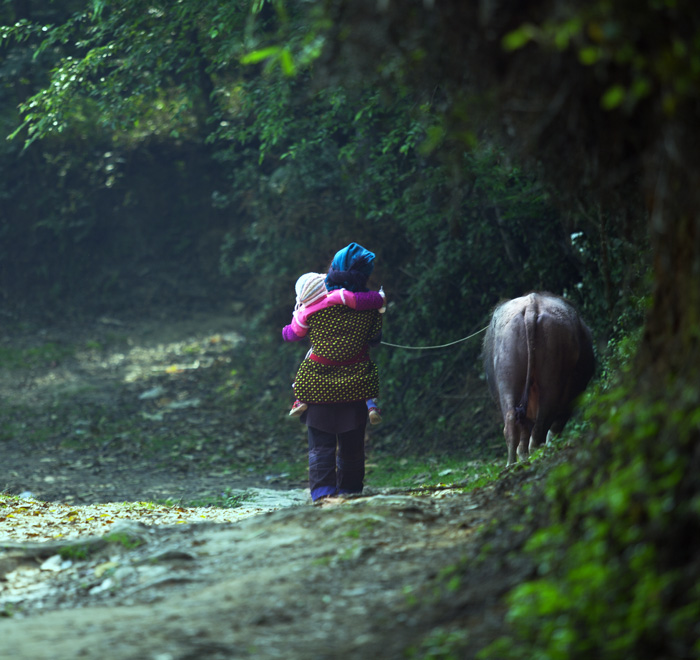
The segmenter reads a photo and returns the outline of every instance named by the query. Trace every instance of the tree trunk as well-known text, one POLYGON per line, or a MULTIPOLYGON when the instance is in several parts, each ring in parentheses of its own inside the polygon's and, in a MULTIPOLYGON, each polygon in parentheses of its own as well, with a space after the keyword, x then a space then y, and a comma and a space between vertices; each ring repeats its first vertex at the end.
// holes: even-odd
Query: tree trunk
POLYGON ((678 149, 676 144, 666 141, 660 167, 653 170, 647 179, 654 183, 650 219, 650 235, 654 252, 654 274, 653 305, 647 320, 639 358, 640 384, 645 389, 657 390, 662 397, 671 381, 684 383, 690 391, 700 388, 700 233, 700 171, 696 165, 698 151, 696 137, 684 133, 682 142, 684 149, 678 149), (672 163, 669 152, 675 157, 672 163))

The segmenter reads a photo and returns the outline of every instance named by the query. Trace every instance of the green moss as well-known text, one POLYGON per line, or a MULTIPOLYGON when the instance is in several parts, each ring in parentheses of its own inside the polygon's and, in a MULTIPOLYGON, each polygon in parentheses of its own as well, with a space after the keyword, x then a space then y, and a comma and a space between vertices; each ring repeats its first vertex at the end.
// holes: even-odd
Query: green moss
POLYGON ((66 546, 60 549, 58 553, 63 559, 78 560, 84 560, 89 557, 91 550, 88 545, 76 543, 78 544, 66 546))
POLYGON ((213 496, 201 498, 190 502, 188 506, 197 507, 201 507, 234 508, 238 508, 251 499, 252 495, 248 492, 234 491, 227 487, 221 494, 213 496))
POLYGON ((440 627, 432 630, 416 645, 407 650, 407 657, 416 660, 460 660, 466 656, 469 648, 469 634, 467 630, 456 628, 440 627))
POLYGON ((126 549, 133 549, 143 544, 142 540, 130 534, 123 532, 115 532, 106 535, 103 539, 109 543, 117 544, 122 546, 126 549))
POLYGON ((39 346, 28 348, 20 349, 0 347, 0 368, 11 370, 15 370, 34 367, 47 366, 58 363, 67 358, 73 355, 75 351, 74 347, 66 346, 51 342, 39 346))

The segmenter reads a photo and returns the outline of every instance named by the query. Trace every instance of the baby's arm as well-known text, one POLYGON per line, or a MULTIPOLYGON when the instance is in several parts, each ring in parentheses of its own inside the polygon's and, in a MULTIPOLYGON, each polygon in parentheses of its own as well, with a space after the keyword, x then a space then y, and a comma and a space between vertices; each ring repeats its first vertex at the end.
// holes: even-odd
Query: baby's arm
POLYGON ((296 324, 295 331, 302 330, 305 335, 308 330, 307 318, 316 312, 331 306, 339 304, 343 304, 353 309, 362 310, 377 309, 381 312, 385 311, 385 295, 383 291, 378 292, 374 291, 355 293, 345 289, 338 289, 332 291, 323 299, 311 305, 303 307, 295 313, 292 325, 296 324))
POLYGON ((344 304, 350 308, 360 310, 379 309, 385 306, 385 295, 382 289, 378 292, 372 291, 356 293, 345 289, 339 289, 329 293, 325 300, 325 306, 336 304, 344 304))
POLYGON ((296 341, 300 340, 306 336, 308 332, 308 326, 303 323, 300 323, 298 317, 303 310, 303 309, 295 312, 291 323, 285 326, 282 331, 282 334, 284 341, 296 341))

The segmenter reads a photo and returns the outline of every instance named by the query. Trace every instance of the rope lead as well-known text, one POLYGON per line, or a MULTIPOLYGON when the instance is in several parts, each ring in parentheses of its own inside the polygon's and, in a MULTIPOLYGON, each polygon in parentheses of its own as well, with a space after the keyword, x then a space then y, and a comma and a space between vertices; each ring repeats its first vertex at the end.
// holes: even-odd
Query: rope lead
POLYGON ((419 347, 395 344, 382 341, 381 344, 392 347, 413 350, 428 350, 439 349, 449 347, 468 340, 482 333, 487 330, 488 326, 485 327, 466 337, 449 343, 433 346, 419 347))

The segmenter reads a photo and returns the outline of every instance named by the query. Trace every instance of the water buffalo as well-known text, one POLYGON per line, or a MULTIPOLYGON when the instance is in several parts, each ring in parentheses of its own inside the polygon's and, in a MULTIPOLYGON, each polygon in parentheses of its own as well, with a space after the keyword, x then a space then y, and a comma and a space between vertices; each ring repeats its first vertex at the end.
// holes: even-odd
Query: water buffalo
POLYGON ((595 366, 591 332, 572 305, 562 298, 549 293, 532 293, 501 303, 495 309, 484 340, 483 350, 484 366, 491 395, 500 405, 508 451, 508 466, 516 462, 516 454, 522 459, 547 439, 548 432, 559 433, 570 418, 576 398, 584 391, 593 374, 595 366))

